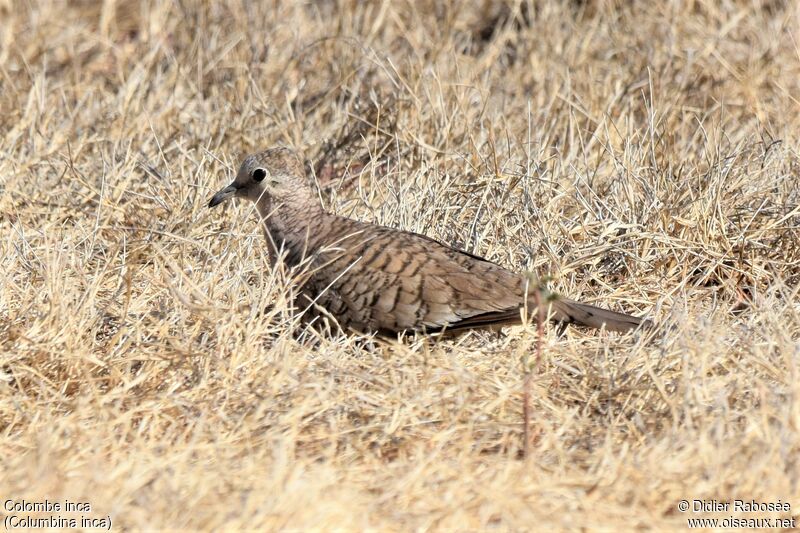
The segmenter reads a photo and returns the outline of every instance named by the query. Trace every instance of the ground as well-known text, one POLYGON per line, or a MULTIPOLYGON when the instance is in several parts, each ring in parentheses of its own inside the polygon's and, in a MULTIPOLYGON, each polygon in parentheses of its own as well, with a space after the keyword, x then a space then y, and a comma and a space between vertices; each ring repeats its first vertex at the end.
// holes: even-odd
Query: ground
POLYGON ((800 273, 800 118, 800 11, 794 2, 758 1, 357 2, 211 3, 188 1, 6 2, 0 2, 0 487, 1 516, 110 519, 113 529, 297 529, 384 530, 687 529, 689 518, 797 518, 800 513, 800 313, 797 290, 800 273), (293 273, 269 264, 252 207, 236 201, 212 212, 206 206, 212 193, 230 181, 243 154, 280 144, 300 150, 327 208, 354 218, 421 232, 547 282, 552 289, 573 298, 653 319, 654 331, 623 335, 547 326, 539 349, 535 326, 471 333, 451 339, 385 341, 303 328, 287 304, 293 273), (748 513, 680 510, 680 500, 730 501, 789 502, 790 510, 748 513), (90 509, 32 512, 22 501, 90 504, 90 509), (525 375, 530 371, 530 442, 525 453, 523 402, 525 375))

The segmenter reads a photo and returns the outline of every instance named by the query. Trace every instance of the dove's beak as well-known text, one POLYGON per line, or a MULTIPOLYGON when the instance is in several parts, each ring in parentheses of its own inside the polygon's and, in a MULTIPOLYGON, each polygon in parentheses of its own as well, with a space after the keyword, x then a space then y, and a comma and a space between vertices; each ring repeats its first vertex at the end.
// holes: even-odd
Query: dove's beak
POLYGON ((213 208, 236 194, 236 192, 242 187, 233 182, 232 184, 222 189, 215 194, 211 199, 208 205, 209 208, 213 208))

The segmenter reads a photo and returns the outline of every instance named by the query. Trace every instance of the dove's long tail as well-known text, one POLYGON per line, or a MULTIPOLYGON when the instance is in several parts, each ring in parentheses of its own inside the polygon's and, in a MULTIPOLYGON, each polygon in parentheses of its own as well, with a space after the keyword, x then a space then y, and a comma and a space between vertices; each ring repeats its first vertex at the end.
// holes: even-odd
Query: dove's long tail
POLYGON ((552 303, 552 320, 559 322, 563 322, 596 328, 604 327, 610 331, 626 332, 642 325, 650 326, 652 322, 634 316, 609 310, 567 299, 558 299, 552 303))
MULTIPOLYGON (((560 298, 549 303, 547 314, 552 321, 558 323, 567 323, 599 329, 603 327, 608 331, 625 332, 641 326, 646 327, 652 327, 652 322, 642 318, 609 310, 567 299, 560 298)), ((512 325, 521 323, 521 310, 518 306, 502 310, 478 314, 449 324, 444 328, 427 328, 427 333, 434 333, 441 330, 453 332, 469 329, 482 328, 491 328, 512 325)), ((528 313, 535 313, 535 308, 531 308, 528 313)))

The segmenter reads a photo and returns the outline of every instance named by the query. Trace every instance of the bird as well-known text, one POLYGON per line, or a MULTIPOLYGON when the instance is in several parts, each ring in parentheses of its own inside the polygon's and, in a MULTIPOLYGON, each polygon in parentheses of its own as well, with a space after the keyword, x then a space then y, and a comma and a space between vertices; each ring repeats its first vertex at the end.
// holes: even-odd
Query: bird
POLYGON ((213 208, 232 198, 239 198, 254 202, 266 237, 269 262, 281 262, 304 273, 297 276, 299 305, 310 316, 332 318, 342 330, 383 335, 459 333, 471 329, 494 329, 523 322, 523 309, 535 319, 541 306, 548 306, 546 315, 551 321, 619 332, 629 331, 650 323, 642 318, 601 308, 555 295, 531 283, 529 276, 511 271, 496 263, 421 234, 360 221, 330 213, 324 207, 298 153, 287 147, 274 147, 244 157, 233 182, 213 195, 207 206, 213 208))

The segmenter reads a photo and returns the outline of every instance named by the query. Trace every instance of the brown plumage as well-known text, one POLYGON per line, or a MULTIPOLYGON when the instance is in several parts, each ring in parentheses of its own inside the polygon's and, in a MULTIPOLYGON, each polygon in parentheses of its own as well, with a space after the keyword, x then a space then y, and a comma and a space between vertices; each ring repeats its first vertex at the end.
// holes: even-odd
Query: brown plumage
MULTIPOLYGON (((302 279, 303 308, 323 310, 343 327, 363 332, 374 331, 391 334, 404 331, 436 332, 488 327, 519 323, 526 293, 530 314, 535 306, 534 287, 526 288, 527 278, 480 257, 455 249, 423 235, 361 222, 328 213, 323 209, 297 155, 286 148, 275 148, 245 157, 234 182, 217 193, 208 204, 213 207, 234 196, 254 201, 263 222, 272 261, 283 260, 291 267, 307 265, 307 273, 302 279)), ((548 316, 555 321, 617 331, 631 330, 642 324, 642 319, 570 300, 542 294, 540 301, 548 305, 548 316)))

